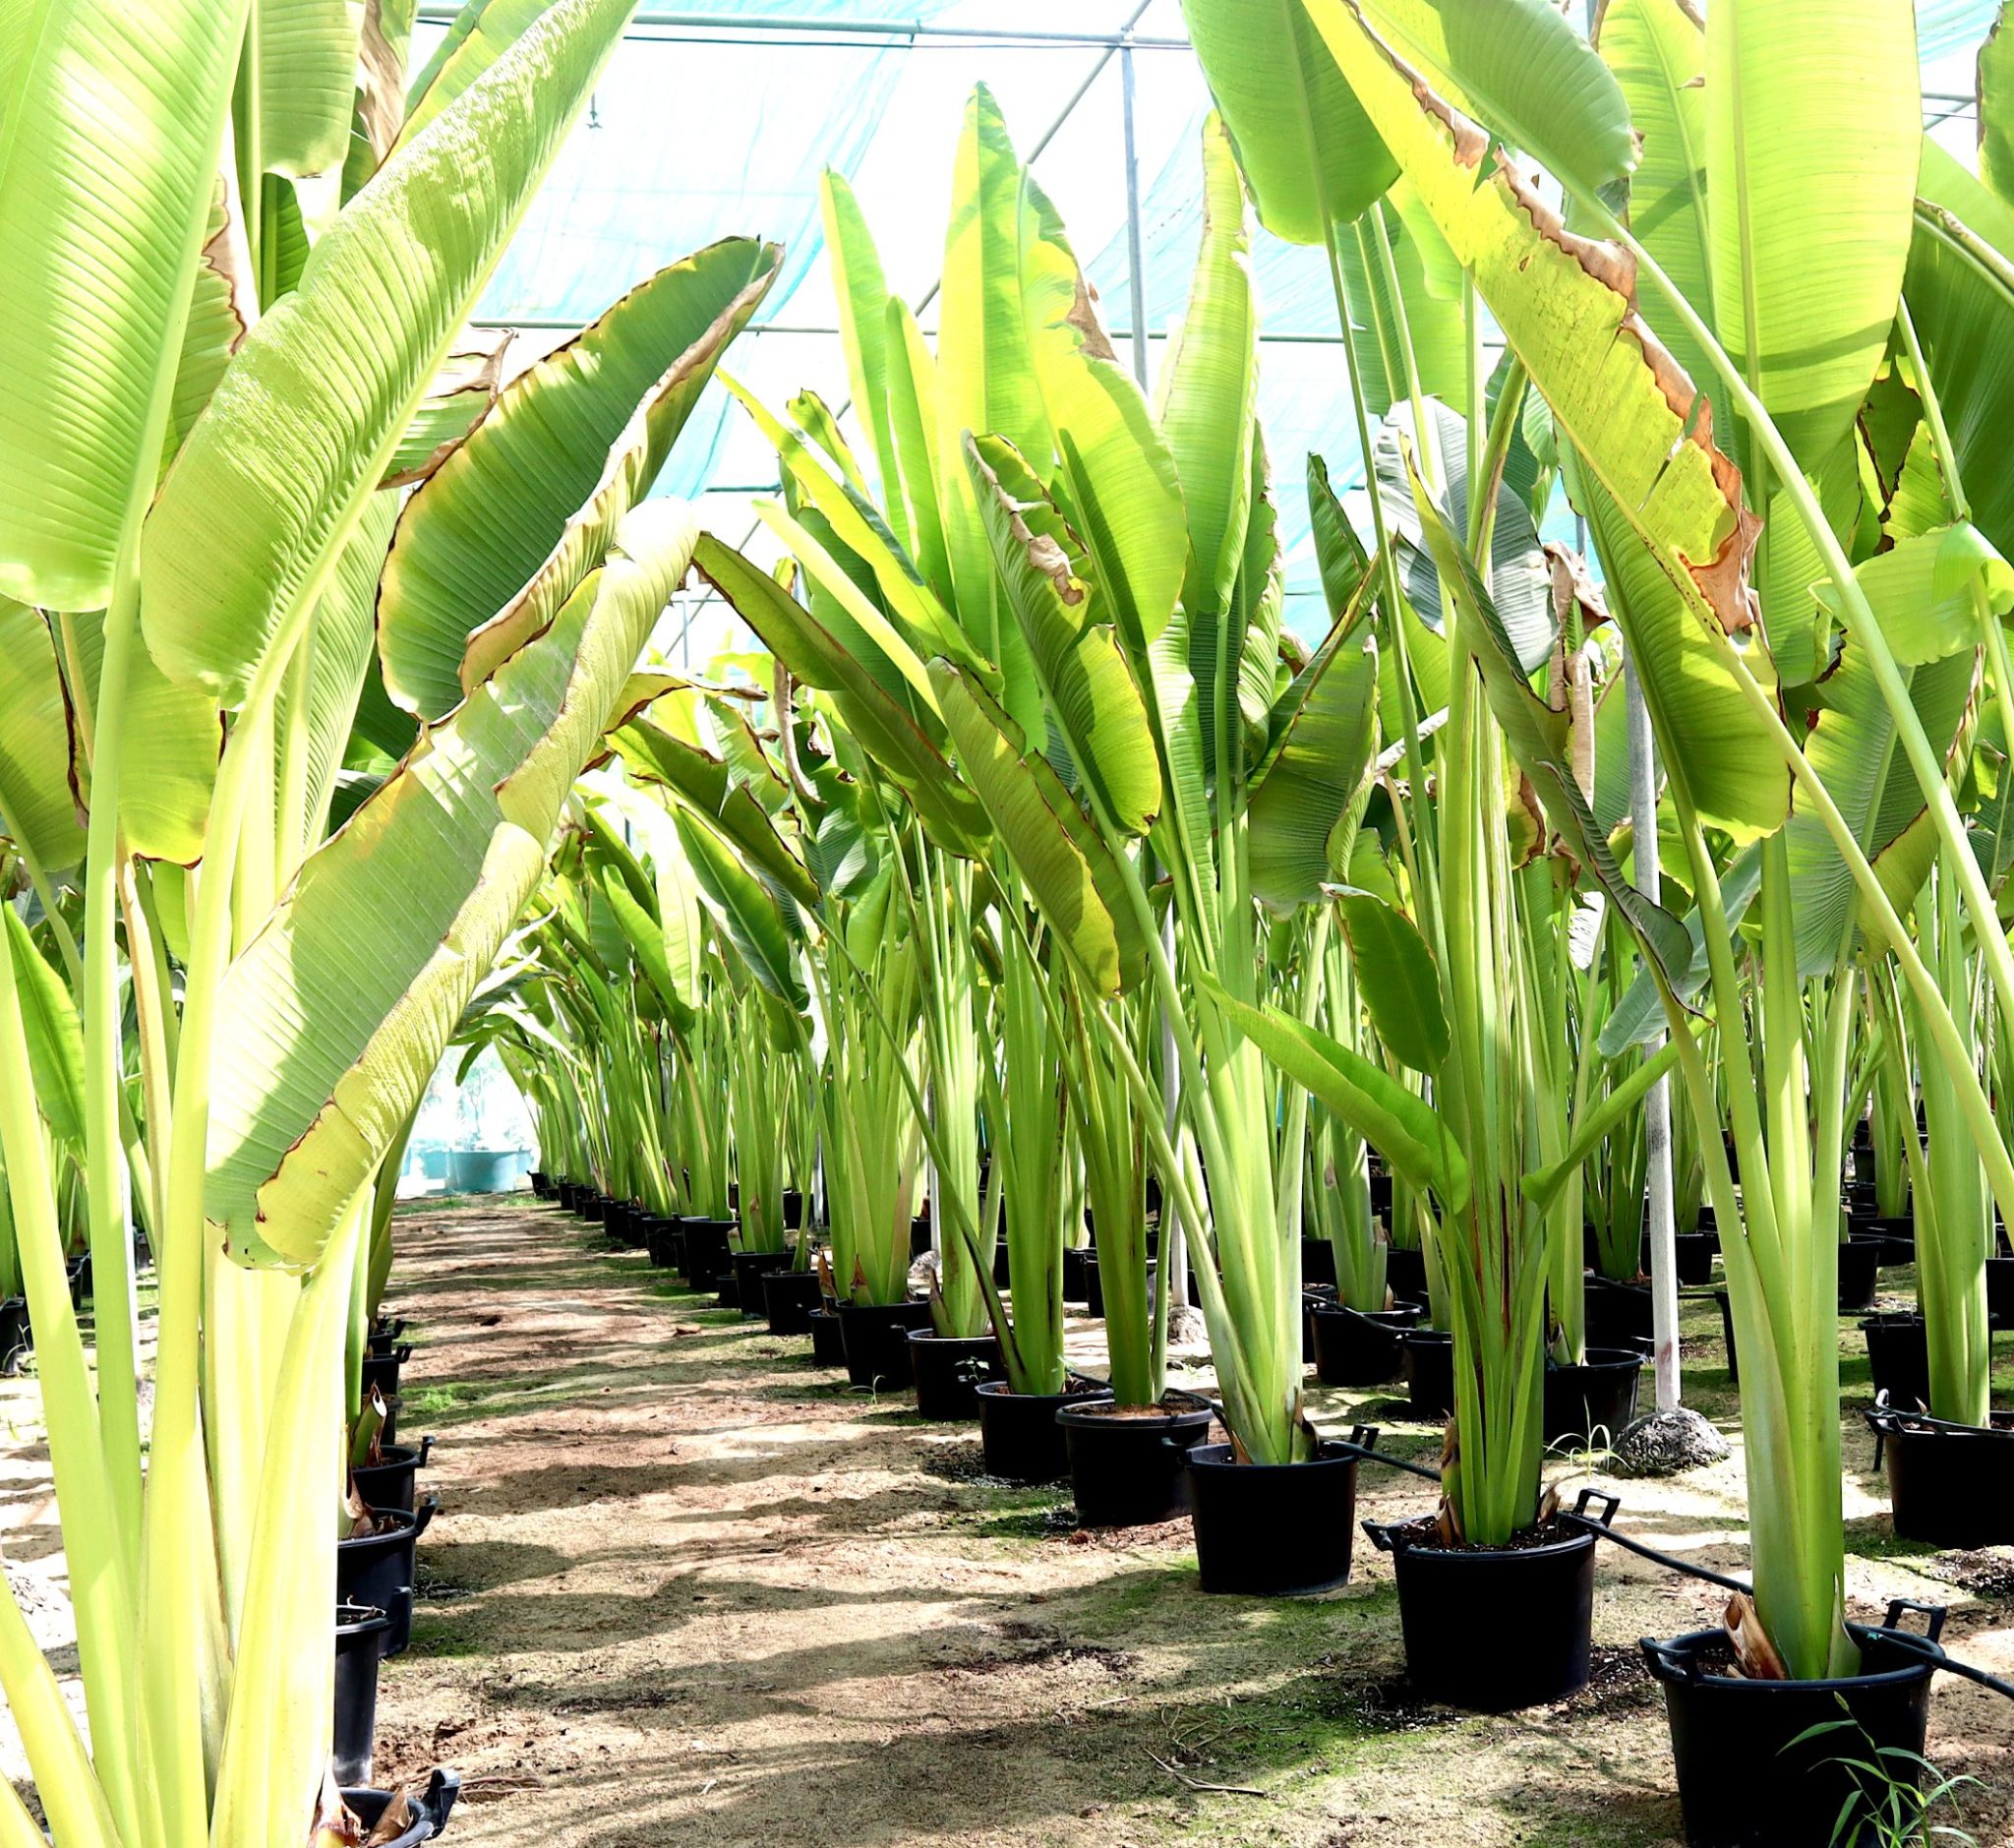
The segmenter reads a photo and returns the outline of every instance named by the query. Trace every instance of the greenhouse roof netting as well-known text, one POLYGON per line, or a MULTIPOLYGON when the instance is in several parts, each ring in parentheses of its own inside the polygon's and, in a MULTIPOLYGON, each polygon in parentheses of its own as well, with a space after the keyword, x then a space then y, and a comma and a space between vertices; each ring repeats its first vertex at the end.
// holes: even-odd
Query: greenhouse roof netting
MULTIPOLYGON (((808 387, 837 406, 846 400, 846 373, 819 222, 819 174, 830 165, 852 182, 872 228, 892 286, 917 307, 928 334, 949 205, 953 154, 969 93, 983 82, 1066 224, 1122 356, 1131 357, 1133 279, 1128 197, 1136 197, 1149 367, 1182 309, 1201 225, 1199 136, 1211 103, 1174 0, 900 0, 900 19, 873 0, 717 0, 700 12, 644 4, 484 301, 483 320, 517 329, 519 362, 561 342, 652 269, 727 234, 755 233, 785 245, 788 261, 755 325, 737 343, 731 368, 772 405, 808 387)), ((1324 255, 1259 233, 1253 259, 1264 314, 1260 397, 1288 560, 1289 620, 1305 633, 1322 623, 1302 480, 1306 453, 1321 452, 1344 494, 1363 474, 1324 255)), ((658 492, 700 499, 710 524, 763 555, 749 501, 776 489, 774 452, 716 383, 666 470, 658 492)), ((1972 59, 1994 12, 1990 0, 1917 0, 1926 122, 1954 142, 1972 137, 1972 59)), ((735 639, 730 614, 716 600, 701 621, 687 614, 664 640, 694 660, 735 639)), ((454 9, 424 6, 415 56, 425 56, 454 9)))

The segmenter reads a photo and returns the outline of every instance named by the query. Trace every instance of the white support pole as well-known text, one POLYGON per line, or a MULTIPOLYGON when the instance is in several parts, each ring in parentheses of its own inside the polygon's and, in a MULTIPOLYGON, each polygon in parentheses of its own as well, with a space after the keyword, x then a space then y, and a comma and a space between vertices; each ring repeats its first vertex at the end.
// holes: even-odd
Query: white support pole
MULTIPOLYGON (((1645 1099, 1647 1215, 1651 1264, 1655 1384, 1658 1411, 1676 1411, 1682 1401, 1672 1177, 1669 1081, 1660 1077, 1645 1099)), ((1633 885, 1653 902, 1659 898, 1661 881, 1657 855, 1656 773, 1655 745, 1647 709, 1632 660, 1624 660, 1631 812, 1634 834, 1633 885)), ((1661 1036, 1644 1049, 1648 1057, 1664 1043, 1661 1036)))

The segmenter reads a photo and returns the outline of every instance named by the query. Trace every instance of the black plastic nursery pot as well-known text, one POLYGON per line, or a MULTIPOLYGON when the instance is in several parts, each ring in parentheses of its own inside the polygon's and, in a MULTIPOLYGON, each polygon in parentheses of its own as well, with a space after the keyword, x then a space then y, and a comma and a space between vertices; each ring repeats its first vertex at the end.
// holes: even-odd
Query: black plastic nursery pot
POLYGON ((612 1200, 605 1205, 601 1222, 604 1232, 610 1244, 620 1247, 629 1247, 641 1237, 641 1222, 634 1208, 627 1202, 612 1200))
POLYGON ((1866 1415, 1877 1438, 1880 1461, 1885 1462, 1894 1529, 1898 1536, 1945 1548, 1968 1548, 2014 1543, 2014 1410, 1995 1410, 1986 1427, 1954 1423, 1879 1405, 1866 1415))
POLYGON ((1838 1255, 1838 1310, 1841 1315, 1865 1315, 1873 1309, 1878 1271, 1886 1246, 1886 1239, 1852 1236, 1840 1244, 1838 1255))
MULTIPOLYGON (((423 1795, 409 1799, 413 1813, 412 1824, 385 1844, 383 1848, 418 1848, 418 1844, 437 1838, 444 1832, 460 1789, 459 1775, 451 1770, 436 1769, 423 1795)), ((362 1821, 368 1839, 396 1794, 385 1790, 343 1786, 340 1793, 345 1804, 362 1821)))
POLYGON ((765 1272, 761 1278, 761 1295, 771 1334, 782 1336, 798 1336, 811 1334, 810 1315, 819 1307, 822 1297, 822 1285, 815 1271, 795 1271, 780 1268, 765 1272))
POLYGON ((1333 1285, 1337 1282, 1334 1248, 1328 1239, 1303 1237, 1301 1241, 1301 1270, 1303 1286, 1333 1285))
POLYGON ((1444 1420, 1453 1412, 1453 1362, 1451 1334, 1433 1330, 1415 1329, 1404 1332, 1400 1338, 1409 1404, 1415 1417, 1435 1421, 1444 1420))
POLYGON ((1411 1305, 1384 1311, 1361 1312, 1339 1304, 1311 1304, 1307 1317, 1313 1333, 1314 1360, 1318 1379, 1324 1384, 1341 1387, 1364 1387, 1383 1384, 1398 1379, 1404 1360, 1403 1336, 1418 1325, 1424 1312, 1411 1305))
POLYGON ((684 1265, 684 1234, 681 1221, 670 1218, 651 1216, 643 1221, 644 1245, 652 1267, 678 1273, 682 1272, 684 1265))
POLYGON ((730 1233, 737 1223, 733 1220, 688 1215, 678 1220, 677 1224, 682 1233, 683 1257, 681 1273, 694 1290, 720 1289, 723 1279, 732 1280, 730 1233))
POLYGON ((782 1219, 787 1229, 800 1230, 804 1224, 805 1197, 800 1189, 784 1189, 781 1201, 782 1219))
POLYGON ((1450 1548, 1439 1546, 1430 1517, 1401 1523, 1362 1523, 1376 1546, 1393 1555, 1408 1682, 1426 1699, 1479 1711, 1501 1712, 1561 1699, 1585 1685, 1589 1677, 1595 1534, 1580 1530, 1507 1548, 1450 1548))
POLYGON ((1850 1237, 1879 1244, 1877 1263, 1881 1268, 1912 1264, 1915 1259, 1915 1231, 1913 1216, 1884 1217, 1855 1213, 1849 1216, 1848 1229, 1850 1237))
POLYGON ((918 1300, 886 1305, 861 1305, 842 1301, 835 1307, 844 1342, 845 1365, 852 1385, 897 1392, 913 1385, 909 1337, 913 1330, 927 1330, 930 1325, 930 1305, 918 1300))
POLYGON ((407 1325, 403 1317, 381 1317, 368 1331, 366 1339, 366 1352, 373 1356, 384 1356, 391 1354, 399 1344, 399 1338, 407 1325))
POLYGON ((608 1197, 595 1190, 583 1188, 577 1198, 574 1209, 578 1217, 591 1223, 603 1223, 610 1201, 608 1197))
POLYGON ((1597 1346, 1622 1348, 1653 1338, 1653 1307, 1649 1285, 1589 1276, 1584 1283, 1584 1325, 1586 1341, 1597 1346))
POLYGON ((923 1419, 948 1422, 977 1419, 979 1413, 977 1390, 980 1384, 1002 1378, 1002 1361, 997 1340, 990 1334, 977 1337, 939 1337, 927 1328, 911 1330, 908 1335, 909 1359, 916 1392, 917 1411, 923 1419))
POLYGON ((389 1620, 384 1652, 387 1657, 403 1652, 410 1642, 417 1540, 430 1523, 437 1506, 431 1499, 414 1512, 373 1510, 383 1530, 365 1537, 339 1540, 337 1550, 337 1594, 340 1602, 375 1607, 385 1612, 389 1620))
POLYGON ((1843 1759, 1867 1759, 1883 1749, 1923 1753, 1934 1658, 1877 1629, 1847 1626, 1862 1650, 1862 1674, 1813 1682, 1750 1680, 1728 1674, 1732 1651, 1724 1630, 1705 1631, 1640 1643, 1649 1671, 1664 1690, 1688 1848, 1827 1848, 1841 1840, 1866 1793, 1843 1759), (1814 1737, 1803 1737, 1815 1727, 1832 1728, 1814 1737))
POLYGON ((566 1178, 561 1178, 555 1182, 555 1195, 563 1208, 570 1212, 575 1209, 580 1191, 578 1183, 566 1178))
POLYGON ((412 1344, 404 1341, 384 1354, 366 1354, 361 1360, 361 1390, 364 1400, 368 1401, 374 1390, 387 1399, 398 1393, 401 1366, 412 1356, 412 1344))
POLYGON ((1201 1588, 1207 1592, 1274 1596, 1317 1594, 1346 1583, 1351 1564, 1358 1457, 1353 1450, 1324 1442, 1314 1460, 1272 1465, 1236 1461, 1230 1444, 1200 1444, 1188 1451, 1187 1463, 1201 1588))
POLYGON ((1062 1293, 1065 1303, 1080 1303, 1088 1300, 1089 1282, 1087 1269, 1095 1260, 1092 1248, 1088 1246, 1072 1247, 1066 1246, 1062 1252, 1062 1293))
POLYGON ((1393 1246, 1387 1251, 1387 1282, 1392 1294, 1395 1300, 1427 1301, 1429 1295, 1425 1256, 1421 1249, 1393 1246))
POLYGON ((87 1251, 68 1261, 67 1269, 68 1289, 73 1309, 81 1314, 93 1299, 93 1265, 90 1253, 87 1251))
POLYGON ((551 1178, 544 1170, 535 1168, 529 1171, 528 1180, 535 1197, 542 1200, 552 1197, 553 1185, 551 1178))
MULTIPOLYGON (((1690 1232, 1674 1232, 1675 1271, 1677 1282, 1683 1287, 1699 1287, 1712 1283, 1713 1260, 1718 1250, 1718 1232, 1703 1229, 1690 1232)), ((1647 1277, 1651 1271, 1650 1243, 1646 1236, 1641 1246, 1640 1269, 1647 1277)))
POLYGON ((427 1435, 416 1448, 380 1443, 382 1462, 352 1467, 350 1474, 352 1488, 365 1507, 412 1514, 416 1508, 416 1473, 425 1465, 435 1439, 427 1435))
POLYGON ((1922 1315, 1909 1312, 1892 1312, 1868 1317, 1859 1323, 1867 1347, 1873 1387, 1877 1397, 1885 1393, 1889 1404, 1902 1410, 1927 1409, 1929 1401, 1929 1369, 1926 1328, 1922 1315))
POLYGON ((811 1360, 815 1366, 842 1369, 847 1364, 843 1333, 838 1316, 832 1305, 827 1304, 809 1311, 806 1318, 811 1339, 811 1360))
POLYGON ((1120 1406, 1107 1397, 1064 1404, 1055 1415, 1063 1432, 1080 1527, 1132 1526, 1162 1522, 1191 1512, 1191 1478, 1186 1465, 1187 1452, 1205 1439, 1214 1414, 1208 1401, 1171 1389, 1157 1406, 1120 1406))
POLYGON ((931 1222, 927 1216, 919 1215, 913 1219, 911 1226, 910 1254, 912 1261, 924 1255, 932 1249, 931 1222))
POLYGON ((732 1262, 738 1301, 744 1317, 764 1314, 763 1280, 765 1276, 787 1270, 793 1261, 793 1254, 787 1250, 771 1252, 733 1252, 732 1262))
POLYGON ((1584 1364, 1547 1366, 1543 1384, 1543 1433, 1546 1444, 1567 1440, 1589 1442, 1604 1435, 1611 1444, 1634 1417, 1643 1359, 1640 1349, 1588 1347, 1584 1364))
POLYGON ((32 1337, 26 1298, 11 1297, 0 1301, 0 1374, 10 1375, 18 1371, 22 1360, 32 1351, 32 1337))
POLYGON ((1989 1319, 2002 1323, 2014 1323, 2014 1257, 1988 1257, 1985 1263, 1987 1304, 1989 1319))
POLYGON ((1003 1381, 988 1381, 976 1387, 984 1465, 987 1475, 1029 1486, 1056 1481, 1069 1474, 1068 1448, 1056 1415, 1065 1405, 1106 1396, 1092 1387, 1080 1386, 1062 1395, 1017 1394, 1003 1381))
POLYGON ((380 1665, 390 1624, 387 1614, 374 1607, 340 1603, 336 1609, 332 1749, 332 1771, 339 1785, 368 1785, 372 1770, 380 1665))

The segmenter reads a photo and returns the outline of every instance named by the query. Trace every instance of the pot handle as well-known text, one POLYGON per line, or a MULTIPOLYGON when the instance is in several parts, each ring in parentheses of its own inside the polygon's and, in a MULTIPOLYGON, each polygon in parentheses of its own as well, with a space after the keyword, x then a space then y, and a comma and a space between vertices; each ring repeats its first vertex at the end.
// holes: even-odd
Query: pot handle
POLYGON ((413 1351, 413 1342, 408 1341, 397 1344, 392 1355, 401 1366, 409 1359, 413 1351))
POLYGON ((1576 1519, 1605 1529, 1612 1526, 1613 1520, 1620 1508, 1620 1497, 1584 1486, 1579 1492, 1571 1512, 1576 1519), (1600 1514, 1590 1516, 1589 1511, 1591 1504, 1603 1504, 1600 1514))
POLYGON ((432 1819, 431 1839, 442 1835, 460 1792, 461 1778, 459 1771, 446 1767, 437 1767, 432 1773, 423 1799, 424 1805, 432 1819))
POLYGON ((1698 1678, 1700 1671, 1697 1658, 1675 1649, 1668 1641, 1644 1636, 1639 1639, 1639 1647, 1654 1678, 1669 1680, 1693 1680, 1698 1678))
POLYGON ((419 1504, 415 1511, 416 1520, 414 1535, 415 1540, 424 1535, 440 1506, 438 1497, 429 1495, 419 1504))
POLYGON ((1363 1531, 1377 1549, 1382 1552, 1395 1554, 1400 1548, 1389 1526, 1366 1519, 1360 1523, 1363 1531))
POLYGON ((431 1451, 437 1440, 434 1435, 429 1434, 422 1437, 419 1443, 415 1467, 423 1467, 427 1464, 431 1451))
POLYGON ((1889 1600, 1881 1626, 1882 1630, 1901 1631, 1903 1614, 1912 1612, 1922 1615, 1926 1621, 1923 1639, 1933 1643, 1938 1641, 1948 1614, 1945 1606, 1899 1597, 1889 1600))

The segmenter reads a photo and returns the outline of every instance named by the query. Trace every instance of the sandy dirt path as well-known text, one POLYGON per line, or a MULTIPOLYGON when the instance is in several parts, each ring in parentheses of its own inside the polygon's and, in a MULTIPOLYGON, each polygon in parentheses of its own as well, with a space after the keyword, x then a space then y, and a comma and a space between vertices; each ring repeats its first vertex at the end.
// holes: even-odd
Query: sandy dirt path
MULTIPOLYGON (((709 1307, 558 1209, 491 1202, 403 1217, 391 1298, 417 1325, 401 1433, 441 1438, 423 1484, 444 1506, 422 1551, 423 1596, 412 1654, 385 1668, 380 1776, 451 1761, 467 1779, 451 1837, 467 1844, 721 1845, 1284 1843, 1393 1847, 1678 1843, 1662 1703, 1639 1668, 1632 1640, 1714 1621, 1711 1593, 1606 1549, 1597 1597, 1595 1685, 1557 1708, 1488 1719, 1413 1704, 1405 1691, 1390 1564, 1360 1544, 1353 1584, 1325 1600, 1269 1602, 1201 1595, 1185 1525, 1091 1537, 1074 1532, 1067 1491, 1015 1491, 982 1477, 973 1429, 921 1425, 902 1398, 876 1400, 806 1364, 804 1346, 709 1307)), ((1980 1663, 2014 1673, 2014 1552, 1936 1556, 1893 1542, 1866 1475, 1848 1481, 1853 1599, 1866 1609, 1900 1591, 1954 1604, 1949 1640, 1980 1663)), ((1964 1821, 1986 1848, 2014 1841, 2014 1708, 1947 1680, 1937 1693, 1933 1756, 1993 1787, 1968 1797, 1964 1821)), ((1618 1484, 1632 1532, 1728 1568, 1741 1565, 1740 1461, 1669 1485, 1618 1484)), ((1697 1318, 1696 1396, 1726 1423, 1732 1410, 1710 1306, 1697 1318)), ((1362 1512, 1392 1517, 1423 1506, 1403 1476, 1366 1471, 1362 1512)), ((1324 1420, 1392 1415, 1380 1395, 1321 1395, 1324 1420)), ((1426 1458, 1436 1434, 1389 1422, 1389 1444, 1426 1458)), ((1850 1465, 1868 1461, 1855 1417, 1850 1465)), ((1072 1338, 1094 1360, 1095 1324, 1072 1338)))

